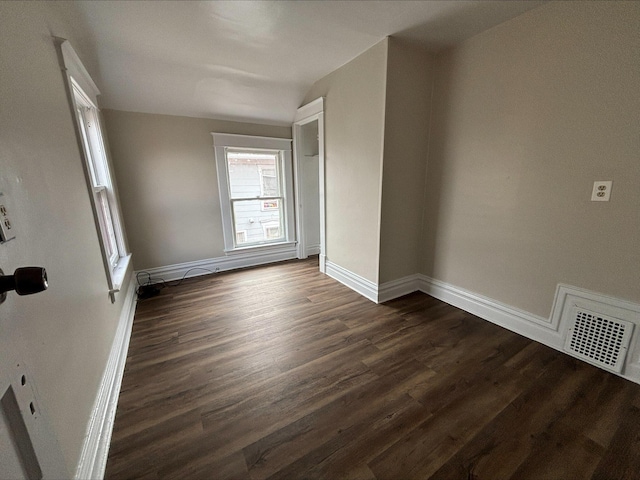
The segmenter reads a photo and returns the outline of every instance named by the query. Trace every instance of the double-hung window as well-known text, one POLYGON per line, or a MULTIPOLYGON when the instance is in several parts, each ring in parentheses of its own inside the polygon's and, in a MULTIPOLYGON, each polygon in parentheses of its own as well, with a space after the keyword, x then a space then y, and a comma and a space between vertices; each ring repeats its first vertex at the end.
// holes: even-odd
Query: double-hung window
POLYGON ((111 295, 120 290, 130 259, 126 246, 113 179, 111 173, 97 102, 98 90, 67 40, 62 42, 60 46, 67 75, 69 89, 77 124, 77 131, 85 161, 85 171, 98 234, 111 295))
POLYGON ((291 155, 291 140, 285 139, 224 134, 213 134, 222 214, 226 253, 254 248, 283 245, 291 247, 294 241, 293 193, 291 155))

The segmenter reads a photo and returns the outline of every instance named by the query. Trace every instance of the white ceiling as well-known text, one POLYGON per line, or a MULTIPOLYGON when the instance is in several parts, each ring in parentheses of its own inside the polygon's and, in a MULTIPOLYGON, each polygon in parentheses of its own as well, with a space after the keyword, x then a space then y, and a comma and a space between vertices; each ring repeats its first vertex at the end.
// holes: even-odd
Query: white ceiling
POLYGON ((313 83, 357 56, 390 34, 421 43, 434 50, 452 45, 544 3, 535 1, 233 1, 76 1, 75 6, 87 21, 98 62, 97 82, 102 92, 101 107, 130 111, 179 115, 276 124, 290 124, 305 95, 313 83))

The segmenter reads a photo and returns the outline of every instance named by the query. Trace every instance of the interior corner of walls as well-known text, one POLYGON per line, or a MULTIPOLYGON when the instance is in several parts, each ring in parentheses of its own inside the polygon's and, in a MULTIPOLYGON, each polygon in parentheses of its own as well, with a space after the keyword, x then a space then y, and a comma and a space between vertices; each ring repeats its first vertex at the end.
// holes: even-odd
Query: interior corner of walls
POLYGON ((325 273, 332 278, 333 278, 354 291, 374 302, 379 304, 378 295, 378 286, 376 282, 373 282, 357 274, 356 274, 341 266, 326 259, 325 266, 325 273))
POLYGON ((415 274, 378 284, 378 303, 383 303, 420 290, 420 275, 416 274, 415 274))

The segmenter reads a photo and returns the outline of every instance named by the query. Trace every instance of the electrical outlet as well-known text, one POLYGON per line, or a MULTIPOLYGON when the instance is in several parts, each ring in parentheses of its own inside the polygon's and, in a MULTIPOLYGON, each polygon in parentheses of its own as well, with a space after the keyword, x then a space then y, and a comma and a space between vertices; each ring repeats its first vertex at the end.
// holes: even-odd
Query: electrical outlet
POLYGON ((612 188, 612 181, 595 181, 593 187, 591 201, 609 201, 612 188))
MULTIPOLYGON (((14 230, 13 225, 9 217, 8 211, 4 203, 0 203, 0 239, 0 243, 3 243, 15 238, 14 230)), ((0 192, 0 202, 2 201, 2 195, 0 192)))

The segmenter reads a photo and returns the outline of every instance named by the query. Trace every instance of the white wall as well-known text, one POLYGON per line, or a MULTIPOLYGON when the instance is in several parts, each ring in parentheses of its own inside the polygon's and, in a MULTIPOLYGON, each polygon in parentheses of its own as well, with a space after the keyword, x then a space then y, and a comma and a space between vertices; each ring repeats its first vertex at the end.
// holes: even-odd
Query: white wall
POLYGON ((303 105, 321 96, 325 96, 325 124, 326 246, 326 259, 372 282, 378 282, 382 160, 386 80, 387 38, 350 62, 317 82, 306 95, 303 105))
POLYGON ((433 55, 421 48, 390 36, 388 50, 386 99, 384 133, 384 155, 382 177, 382 193, 380 243, 380 284, 418 273, 421 250, 421 240, 425 181, 429 136, 429 125, 433 79, 433 55))
MULTIPOLYGON (((37 295, 20 297, 11 292, 6 302, 0 306, 0 361, 5 366, 16 360, 26 364, 32 376, 40 407, 50 421, 70 476, 74 473, 81 451, 89 418, 123 306, 124 293, 118 294, 116 304, 111 303, 82 163, 64 83, 52 35, 68 38, 91 72, 95 74, 95 64, 80 17, 75 15, 71 4, 56 2, 0 2, 0 190, 13 220, 16 239, 0 246, 0 267, 9 274, 18 267, 31 265, 44 266, 49 274, 50 289, 37 295)), ((126 292, 129 282, 128 277, 122 287, 126 292)))
POLYGON ((479 35, 437 58, 424 228, 422 273, 547 318, 558 282, 640 303, 640 94, 640 2, 551 2, 479 35), (590 202, 594 180, 614 180, 610 203, 590 202))

